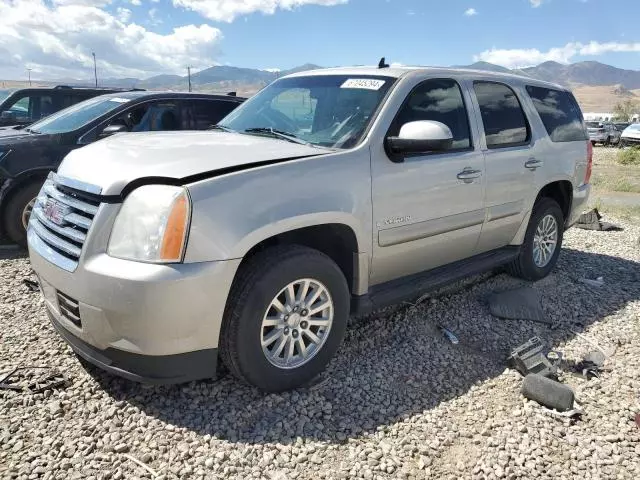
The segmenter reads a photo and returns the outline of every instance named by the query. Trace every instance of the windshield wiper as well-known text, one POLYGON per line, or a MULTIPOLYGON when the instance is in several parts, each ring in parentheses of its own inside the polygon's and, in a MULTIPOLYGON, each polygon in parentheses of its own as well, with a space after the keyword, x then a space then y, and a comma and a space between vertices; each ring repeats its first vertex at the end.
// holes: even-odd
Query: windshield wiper
POLYGON ((311 143, 306 141, 299 138, 294 134, 269 127, 255 127, 243 130, 247 133, 252 133, 267 134, 277 138, 285 140, 294 143, 306 145, 311 145, 311 143))
POLYGON ((207 129, 212 130, 221 130, 227 132, 235 133, 235 131, 227 127, 222 125, 216 124, 217 125, 212 125, 207 129))

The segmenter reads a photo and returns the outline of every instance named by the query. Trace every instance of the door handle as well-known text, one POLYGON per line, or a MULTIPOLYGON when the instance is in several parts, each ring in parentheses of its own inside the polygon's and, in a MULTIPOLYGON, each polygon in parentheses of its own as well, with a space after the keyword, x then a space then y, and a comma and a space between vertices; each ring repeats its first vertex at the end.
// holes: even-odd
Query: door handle
POLYGON ((525 164, 525 168, 535 171, 538 168, 542 167, 544 164, 544 162, 540 160, 534 158, 530 158, 525 164))
POLYGON ((468 167, 461 172, 457 174, 457 178, 464 181, 464 183, 472 183, 475 179, 480 177, 482 173, 480 170, 476 170, 468 167))

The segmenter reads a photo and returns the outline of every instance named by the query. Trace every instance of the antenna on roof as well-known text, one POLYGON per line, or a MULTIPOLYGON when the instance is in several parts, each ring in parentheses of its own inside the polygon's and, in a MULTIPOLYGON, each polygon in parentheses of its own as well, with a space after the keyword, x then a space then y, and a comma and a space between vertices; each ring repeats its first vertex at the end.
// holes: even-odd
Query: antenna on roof
POLYGON ((378 68, 381 69, 385 68, 389 68, 389 63, 388 65, 385 61, 385 57, 382 57, 378 65, 378 68))

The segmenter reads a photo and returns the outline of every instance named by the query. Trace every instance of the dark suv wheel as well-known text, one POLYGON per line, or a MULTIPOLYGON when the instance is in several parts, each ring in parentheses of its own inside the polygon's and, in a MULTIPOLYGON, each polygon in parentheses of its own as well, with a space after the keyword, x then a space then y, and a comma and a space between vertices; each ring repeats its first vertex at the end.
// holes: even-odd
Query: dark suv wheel
POLYGON ((35 201, 44 181, 35 181, 20 187, 18 191, 10 197, 4 211, 5 215, 4 228, 9 239, 14 242, 26 248, 26 229, 35 201))
POLYGON ((220 340, 220 353, 224 363, 236 377, 263 390, 276 392, 295 388, 309 382, 324 369, 337 350, 343 338, 349 314, 350 295, 347 283, 341 270, 329 257, 316 250, 296 245, 271 248, 257 254, 242 266, 232 288, 224 315, 220 340))
POLYGON ((510 274, 528 280, 538 280, 547 276, 555 266, 561 249, 564 229, 564 218, 561 208, 555 200, 543 196, 534 206, 525 237, 519 255, 507 268, 510 274))

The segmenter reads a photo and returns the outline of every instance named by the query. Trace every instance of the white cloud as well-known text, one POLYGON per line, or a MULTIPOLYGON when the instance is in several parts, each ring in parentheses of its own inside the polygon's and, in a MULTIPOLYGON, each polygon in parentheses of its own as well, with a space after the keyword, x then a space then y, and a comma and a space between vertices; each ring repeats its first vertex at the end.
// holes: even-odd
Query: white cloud
POLYGON ((464 13, 465 16, 474 16, 478 14, 477 10, 474 8, 468 8, 464 13))
POLYGON ((128 22, 130 18, 132 13, 130 9, 125 8, 121 7, 117 7, 117 17, 119 21, 124 23, 128 22))
POLYGON ((112 3, 112 0, 52 0, 52 3, 59 6, 66 5, 66 6, 73 5, 92 6, 96 7, 100 7, 108 5, 112 3))
POLYGON ((546 0, 529 0, 533 8, 537 8, 537 7, 541 6, 541 4, 546 0))
POLYGON ((511 68, 525 67, 535 65, 547 61, 555 61, 561 63, 570 63, 577 56, 596 56, 612 52, 640 52, 640 42, 630 43, 607 42, 603 43, 593 41, 588 43, 573 42, 569 43, 562 47, 552 48, 546 51, 541 51, 535 48, 527 49, 492 49, 484 51, 479 54, 474 56, 474 61, 483 61, 511 68))
POLYGON ((270 15, 275 13, 276 9, 289 10, 307 5, 311 5, 332 6, 346 3, 350 0, 173 0, 173 5, 197 12, 205 17, 216 21, 233 22, 237 17, 257 12, 259 12, 270 15))
POLYGON ((158 34, 134 23, 128 23, 127 15, 122 11, 114 15, 94 6, 80 5, 52 5, 42 0, 1 0, 0 5, 0 72, 7 78, 21 78, 26 64, 35 70, 33 76, 41 79, 66 77, 85 78, 90 77, 93 63, 91 52, 96 52, 99 76, 130 76, 143 77, 159 73, 181 73, 188 64, 215 65, 222 33, 217 29, 205 24, 180 26, 165 34, 158 34))
POLYGON ((140 6, 142 4, 141 0, 130 0, 130 3, 135 6, 140 6))

